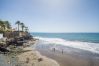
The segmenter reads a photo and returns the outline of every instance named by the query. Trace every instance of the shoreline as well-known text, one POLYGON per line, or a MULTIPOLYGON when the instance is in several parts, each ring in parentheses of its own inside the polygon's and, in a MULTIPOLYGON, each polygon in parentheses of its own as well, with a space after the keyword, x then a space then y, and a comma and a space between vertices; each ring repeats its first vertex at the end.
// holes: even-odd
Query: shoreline
MULTIPOLYGON (((8 64, 12 64, 12 66, 14 65, 16 66, 20 65, 18 66, 98 66, 99 64, 99 55, 93 54, 89 52, 78 50, 80 49, 75 49, 67 47, 66 46, 64 50, 65 50, 62 54, 62 52, 57 50, 53 51, 53 46, 48 44, 49 45, 46 45, 41 42, 38 41, 40 40, 36 40, 32 39, 34 40, 28 40, 26 44, 25 42, 24 45, 16 48, 17 51, 13 51, 15 52, 14 54, 16 55, 15 58, 17 58, 17 60, 14 60, 14 63, 13 60, 10 61, 8 60, 9 61, 8 64)), ((9 55, 11 58, 12 59, 14 58, 14 56, 12 52, 12 56, 11 54, 9 55)))
POLYGON ((65 47, 66 51, 65 49, 63 55, 62 52, 57 50, 55 51, 54 51, 51 49, 53 46, 49 44, 44 44, 40 42, 37 44, 36 43, 37 47, 36 45, 36 50, 37 50, 43 55, 55 60, 56 61, 61 65, 59 66, 99 66, 99 55, 86 51, 85 51, 78 49, 71 48, 67 47, 65 47))
POLYGON ((36 42, 39 42, 35 39, 31 40, 28 40, 25 44, 24 42, 23 46, 16 47, 16 48, 13 46, 10 47, 14 49, 11 49, 11 52, 4 55, 3 53, 3 55, 1 54, 0 53, 0 57, 2 57, 0 60, 1 63, 0 64, 2 64, 4 66, 60 66, 56 61, 41 54, 40 53, 40 52, 35 49, 36 42))
POLYGON ((20 63, 18 64, 22 64, 22 66, 26 65, 27 66, 59 66, 59 64, 54 60, 40 54, 38 51, 34 50, 32 50, 34 49, 30 47, 27 47, 23 49, 26 50, 30 50, 27 52, 23 53, 19 55, 18 54, 19 61, 20 63))
POLYGON ((41 54, 46 56, 50 58, 55 60, 56 61, 61 65, 59 66, 99 66, 99 57, 97 58, 92 57, 94 56, 88 56, 90 57, 81 55, 77 54, 74 54, 76 53, 72 54, 66 53, 62 54, 58 52, 53 53, 55 52, 50 52, 42 50, 38 50, 41 54))

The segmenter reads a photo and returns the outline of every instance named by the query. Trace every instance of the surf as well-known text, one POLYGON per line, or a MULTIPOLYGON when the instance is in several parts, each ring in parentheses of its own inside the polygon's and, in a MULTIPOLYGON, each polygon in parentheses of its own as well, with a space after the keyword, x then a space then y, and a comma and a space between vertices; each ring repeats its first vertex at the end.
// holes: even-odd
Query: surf
POLYGON ((98 53, 99 55, 99 43, 92 43, 88 42, 74 41, 70 41, 60 38, 53 38, 39 37, 33 37, 37 39, 38 39, 44 43, 45 44, 52 44, 56 46, 57 45, 58 46, 59 45, 67 47, 76 48, 74 49, 79 49, 92 52, 94 53, 98 53))

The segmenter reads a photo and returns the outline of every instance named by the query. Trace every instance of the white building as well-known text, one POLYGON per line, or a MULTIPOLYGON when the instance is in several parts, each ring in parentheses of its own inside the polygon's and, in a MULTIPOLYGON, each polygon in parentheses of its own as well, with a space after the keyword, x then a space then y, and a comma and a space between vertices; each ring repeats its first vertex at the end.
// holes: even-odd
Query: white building
POLYGON ((3 33, 0 33, 0 39, 3 38, 3 33))

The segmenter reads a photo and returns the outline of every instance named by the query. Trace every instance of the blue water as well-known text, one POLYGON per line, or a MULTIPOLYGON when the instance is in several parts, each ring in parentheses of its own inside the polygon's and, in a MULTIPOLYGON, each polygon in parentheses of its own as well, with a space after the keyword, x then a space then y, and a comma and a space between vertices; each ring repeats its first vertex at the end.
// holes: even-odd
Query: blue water
POLYGON ((31 33, 31 35, 36 36, 48 38, 59 38, 71 41, 77 41, 86 42, 99 43, 99 33, 31 33))

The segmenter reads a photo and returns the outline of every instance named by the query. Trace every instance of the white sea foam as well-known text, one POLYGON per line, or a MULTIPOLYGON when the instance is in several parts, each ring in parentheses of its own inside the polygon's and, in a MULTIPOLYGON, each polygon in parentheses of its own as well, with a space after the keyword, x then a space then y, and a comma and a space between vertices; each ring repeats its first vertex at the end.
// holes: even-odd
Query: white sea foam
POLYGON ((83 42, 77 41, 67 41, 63 39, 59 38, 44 38, 40 37, 36 37, 34 38, 38 38, 38 39, 43 41, 47 43, 44 44, 52 44, 52 43, 57 45, 61 45, 71 47, 84 50, 89 51, 96 53, 99 53, 99 43, 96 44, 96 43, 83 42))

